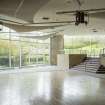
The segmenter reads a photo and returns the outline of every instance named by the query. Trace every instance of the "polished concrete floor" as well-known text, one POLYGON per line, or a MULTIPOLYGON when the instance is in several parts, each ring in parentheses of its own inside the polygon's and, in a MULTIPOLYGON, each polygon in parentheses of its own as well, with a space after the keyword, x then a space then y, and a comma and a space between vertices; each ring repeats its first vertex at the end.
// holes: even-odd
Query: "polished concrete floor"
POLYGON ((105 105, 105 79, 97 78, 79 73, 67 71, 54 71, 52 72, 32 72, 24 73, 6 74, 0 74, 0 105, 105 105))

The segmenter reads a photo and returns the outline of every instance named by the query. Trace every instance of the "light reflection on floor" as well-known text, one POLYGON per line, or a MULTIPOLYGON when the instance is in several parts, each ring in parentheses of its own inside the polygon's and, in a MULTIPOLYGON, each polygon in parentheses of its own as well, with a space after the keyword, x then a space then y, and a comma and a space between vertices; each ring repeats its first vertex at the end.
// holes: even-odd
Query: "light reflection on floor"
POLYGON ((0 105, 105 105, 105 79, 102 79, 89 76, 78 73, 61 71, 58 71, 54 72, 36 72, 28 73, 10 74, 0 74, 0 105))

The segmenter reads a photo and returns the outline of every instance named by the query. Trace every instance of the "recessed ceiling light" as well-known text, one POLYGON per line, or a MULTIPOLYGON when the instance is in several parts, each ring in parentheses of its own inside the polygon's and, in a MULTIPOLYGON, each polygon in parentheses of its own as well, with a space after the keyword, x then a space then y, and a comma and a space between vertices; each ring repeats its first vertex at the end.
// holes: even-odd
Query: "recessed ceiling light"
POLYGON ((41 19, 45 20, 49 20, 51 18, 47 17, 44 17, 41 19))
POLYGON ((93 30, 93 32, 99 32, 97 30, 93 30))
POLYGON ((71 0, 67 0, 66 3, 70 4, 72 1, 71 0))
POLYGON ((98 30, 94 28, 91 30, 95 31, 93 30, 98 30))
POLYGON ((93 32, 98 32, 97 29, 92 29, 93 32))

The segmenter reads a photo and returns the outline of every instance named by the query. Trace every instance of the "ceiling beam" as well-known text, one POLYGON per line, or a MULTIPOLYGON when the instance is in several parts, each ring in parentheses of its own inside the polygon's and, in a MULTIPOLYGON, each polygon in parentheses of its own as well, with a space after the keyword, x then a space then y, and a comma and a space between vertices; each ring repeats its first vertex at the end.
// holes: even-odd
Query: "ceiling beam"
POLYGON ((21 0, 15 12, 14 16, 16 17, 17 14, 22 6, 24 2, 24 0, 21 0))
POLYGON ((76 0, 79 6, 83 5, 82 4, 80 0, 76 0))
POLYGON ((105 11, 105 8, 101 8, 97 9, 91 9, 81 10, 69 11, 64 11, 56 12, 56 14, 67 14, 72 13, 70 14, 75 13, 77 12, 75 11, 77 11, 90 12, 94 12, 105 11))

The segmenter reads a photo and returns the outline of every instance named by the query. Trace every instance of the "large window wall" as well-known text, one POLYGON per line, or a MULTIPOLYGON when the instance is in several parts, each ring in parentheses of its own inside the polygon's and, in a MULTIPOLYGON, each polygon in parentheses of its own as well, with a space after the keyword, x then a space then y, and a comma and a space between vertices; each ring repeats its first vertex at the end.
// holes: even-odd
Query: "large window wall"
POLYGON ((84 35, 80 36, 66 36, 64 37, 65 43, 64 47, 65 45, 65 53, 69 54, 70 53, 87 53, 89 57, 98 57, 100 53, 100 50, 104 48, 105 48, 105 35, 99 35, 101 36, 93 35, 94 36, 90 35, 85 36, 87 35, 82 36, 84 35))
POLYGON ((28 33, 17 33, 14 31, 6 27, 2 26, 2 28, 0 32, 0 69, 12 68, 21 67, 33 66, 37 64, 49 64, 49 45, 50 41, 49 39, 45 40, 39 40, 37 39, 25 38, 19 36, 25 35, 27 36, 32 35, 36 35, 40 34, 38 32, 28 33))

